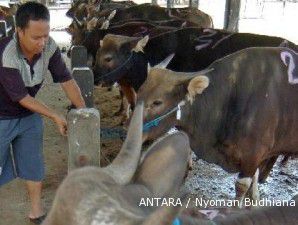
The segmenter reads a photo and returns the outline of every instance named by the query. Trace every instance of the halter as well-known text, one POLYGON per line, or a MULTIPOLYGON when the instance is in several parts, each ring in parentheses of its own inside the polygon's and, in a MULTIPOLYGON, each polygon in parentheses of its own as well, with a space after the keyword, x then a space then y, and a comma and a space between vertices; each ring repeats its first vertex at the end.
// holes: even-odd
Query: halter
POLYGON ((185 101, 183 100, 175 107, 166 113, 148 122, 143 125, 143 132, 147 132, 150 131, 151 128, 156 127, 159 125, 160 121, 161 121, 167 117, 171 114, 177 111, 176 116, 177 120, 180 120, 181 116, 181 108, 179 108, 185 104, 185 101))
POLYGON ((128 58, 123 64, 111 71, 107 73, 99 78, 101 81, 108 82, 113 82, 120 79, 126 71, 127 72, 134 64, 134 60, 137 55, 133 52, 132 51, 128 58))

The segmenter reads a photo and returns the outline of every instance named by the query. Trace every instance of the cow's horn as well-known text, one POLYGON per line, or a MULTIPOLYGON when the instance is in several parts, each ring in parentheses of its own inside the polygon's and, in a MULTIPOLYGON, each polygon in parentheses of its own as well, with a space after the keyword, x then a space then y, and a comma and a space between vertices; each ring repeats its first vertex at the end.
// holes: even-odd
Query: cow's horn
POLYGON ((154 68, 158 68, 165 69, 171 61, 175 55, 174 53, 170 55, 161 62, 158 64, 154 66, 154 68))
POLYGON ((113 10, 108 17, 107 20, 109 20, 113 19, 116 14, 116 10, 113 10))
POLYGON ((207 68, 207 69, 195 72, 187 72, 189 73, 182 72, 184 73, 178 72, 174 73, 171 77, 172 80, 177 84, 179 84, 189 81, 197 76, 201 75, 205 75, 214 70, 213 68, 207 68), (183 74, 182 76, 180 75, 183 74))
POLYGON ((80 21, 78 19, 75 15, 73 19, 74 21, 78 26, 80 29, 83 25, 84 24, 80 21))
POLYGON ((107 30, 110 24, 109 20, 105 20, 102 24, 102 27, 101 25, 100 29, 105 30, 107 30))
POLYGON ((127 184, 132 178, 135 173, 137 167, 139 162, 141 152, 142 140, 143 103, 142 101, 136 105, 130 124, 128 130, 126 139, 118 155, 114 161, 110 165, 103 169, 103 171, 110 175, 117 183, 122 184, 127 184))

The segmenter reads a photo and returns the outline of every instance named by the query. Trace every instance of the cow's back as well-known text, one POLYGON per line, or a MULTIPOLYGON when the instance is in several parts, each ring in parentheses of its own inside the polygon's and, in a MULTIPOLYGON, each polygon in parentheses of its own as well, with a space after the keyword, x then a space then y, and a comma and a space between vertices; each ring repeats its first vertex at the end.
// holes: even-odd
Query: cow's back
POLYGON ((210 64, 219 59, 240 50, 251 47, 278 47, 282 44, 287 46, 295 50, 298 50, 296 45, 279 37, 275 37, 245 33, 233 33, 221 30, 213 29, 191 28, 185 28, 159 35, 151 39, 150 40, 145 48, 145 52, 151 65, 157 64, 170 54, 175 53, 175 56, 168 66, 168 68, 175 71, 188 72, 193 72, 207 68, 210 64), (156 49, 160 49, 157 54, 156 49))

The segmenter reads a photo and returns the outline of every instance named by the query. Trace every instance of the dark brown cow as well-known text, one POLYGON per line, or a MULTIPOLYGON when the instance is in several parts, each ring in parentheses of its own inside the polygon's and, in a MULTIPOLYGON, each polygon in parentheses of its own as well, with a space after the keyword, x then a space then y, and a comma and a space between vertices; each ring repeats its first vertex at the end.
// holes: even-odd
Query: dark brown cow
POLYGON ((128 7, 135 5, 137 5, 132 1, 120 1, 114 2, 115 1, 102 2, 104 1, 89 2, 88 0, 85 0, 81 1, 76 1, 72 6, 66 13, 66 16, 73 18, 75 17, 81 21, 83 18, 87 18, 88 14, 93 15, 102 10, 108 9, 110 10, 128 7))
POLYGON ((258 183, 259 167, 267 160, 280 155, 288 155, 297 154, 298 139, 296 137, 296 132, 298 128, 298 98, 294 97, 298 95, 298 54, 288 48, 248 48, 225 57, 211 64, 206 71, 186 73, 157 68, 153 68, 148 75, 147 79, 138 92, 138 98, 145 102, 144 118, 146 123, 144 127, 144 139, 154 139, 161 135, 174 126, 186 132, 190 138, 191 147, 198 157, 210 162, 215 163, 230 172, 240 172, 236 185, 236 197, 241 201, 251 186, 253 200, 259 198, 257 183, 258 183), (182 108, 181 121, 176 118, 177 105, 182 103, 185 99, 189 99, 182 108))

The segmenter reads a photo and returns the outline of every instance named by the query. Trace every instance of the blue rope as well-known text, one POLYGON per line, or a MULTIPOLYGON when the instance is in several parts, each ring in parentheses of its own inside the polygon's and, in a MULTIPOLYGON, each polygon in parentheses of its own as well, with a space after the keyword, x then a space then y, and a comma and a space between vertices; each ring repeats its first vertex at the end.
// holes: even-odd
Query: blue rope
POLYGON ((177 106, 165 114, 156 118, 157 119, 152 120, 148 122, 143 125, 143 132, 147 132, 153 127, 157 127, 159 124, 159 122, 172 113, 178 110, 179 107, 177 106))
POLYGON ((172 221, 172 225, 182 225, 182 223, 180 219, 179 218, 175 218, 173 222, 172 221))

